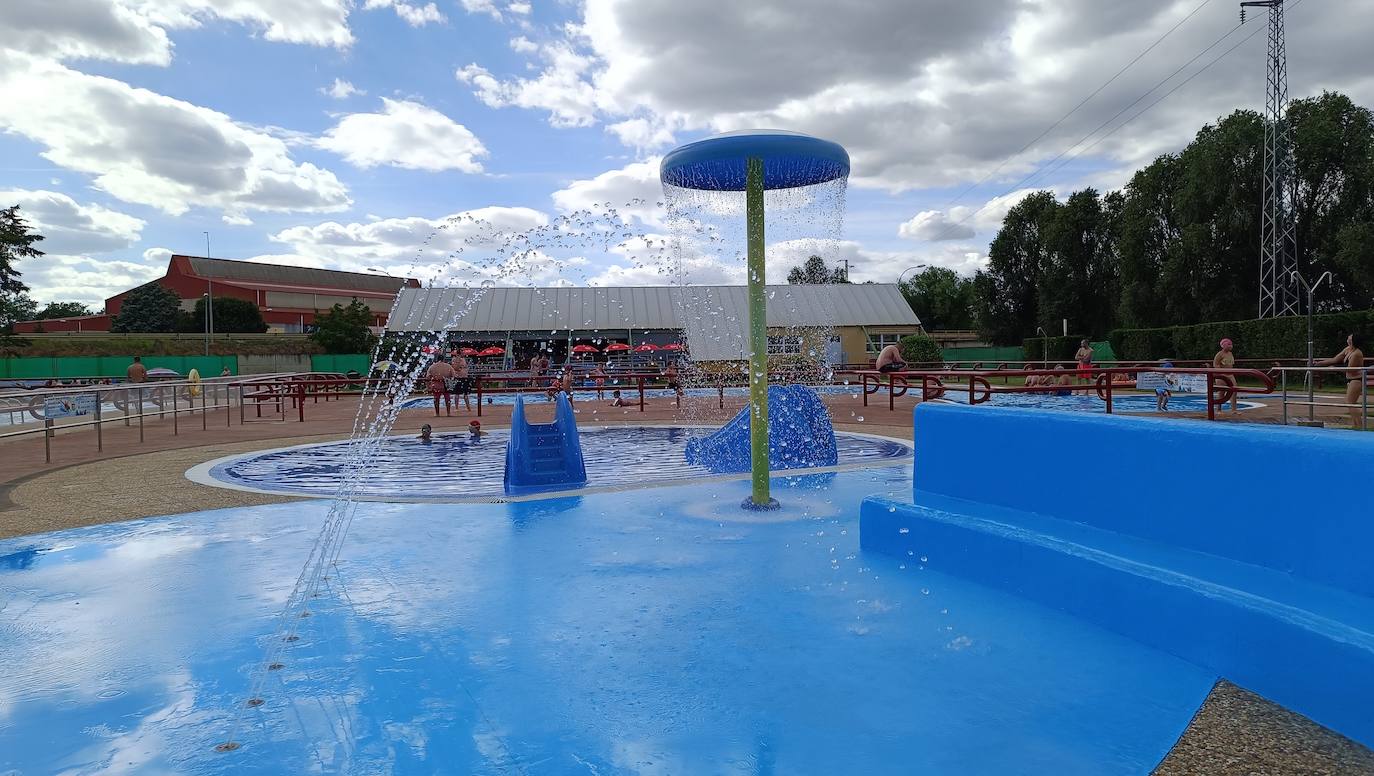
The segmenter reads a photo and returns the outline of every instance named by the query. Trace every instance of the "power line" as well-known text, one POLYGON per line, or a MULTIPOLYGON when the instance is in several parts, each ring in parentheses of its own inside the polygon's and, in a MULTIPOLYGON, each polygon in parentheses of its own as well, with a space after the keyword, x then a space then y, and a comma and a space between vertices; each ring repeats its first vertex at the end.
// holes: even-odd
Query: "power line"
POLYGON ((1000 171, 1012 160, 1029 149, 1059 126, 1088 102, 1114 82, 1208 4, 1212 0, 1204 0, 1201 3, 1126 64, 1107 80, 1086 96, 1072 108, 1034 138, 1028 142, 1017 151, 1007 157, 995 168, 977 181, 971 184, 943 206, 941 210, 947 212, 950 207, 959 201, 975 188, 986 182, 1000 171))
MULTIPOLYGON (((1207 53, 1219 45, 1242 27, 1238 24, 1201 51, 1104 122, 1006 190, 957 221, 948 224, 945 230, 931 241, 938 241, 989 207, 992 202, 1018 190, 1034 179, 1060 169, 1066 164, 1130 123, 1252 38, 1259 30, 1252 33, 1195 72, 1141 110, 1088 146, 1073 154, 1061 164, 1050 170, 1050 166, 1056 163, 1172 79, 1207 53)), ((1302 0, 1296 0, 1295 6, 1302 0)))

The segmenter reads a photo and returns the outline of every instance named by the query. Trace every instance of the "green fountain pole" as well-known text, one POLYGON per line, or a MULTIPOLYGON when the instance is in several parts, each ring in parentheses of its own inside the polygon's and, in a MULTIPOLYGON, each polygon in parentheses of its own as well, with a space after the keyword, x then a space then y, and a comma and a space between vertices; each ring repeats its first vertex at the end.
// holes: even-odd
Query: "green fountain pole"
POLYGON ((746 209, 749 324, 751 356, 750 373, 752 504, 754 508, 770 508, 777 504, 770 498, 769 485, 768 385, 765 270, 765 253, 764 164, 762 158, 747 158, 746 163, 746 209))

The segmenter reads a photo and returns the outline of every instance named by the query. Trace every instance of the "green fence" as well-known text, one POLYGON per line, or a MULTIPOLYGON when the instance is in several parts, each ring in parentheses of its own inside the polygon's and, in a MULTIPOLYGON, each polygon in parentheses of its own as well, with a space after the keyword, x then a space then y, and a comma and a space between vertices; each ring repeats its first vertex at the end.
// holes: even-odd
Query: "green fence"
POLYGON ((985 347, 974 347, 946 348, 942 351, 945 362, 959 361, 984 362, 1021 361, 1024 357, 1022 348, 1014 346, 997 347, 992 345, 985 347))
MULTIPOLYGON (((123 377, 134 356, 78 356, 10 358, 0 359, 0 379, 61 379, 83 377, 123 377)), ((145 356, 142 363, 149 369, 163 367, 185 376, 193 367, 204 377, 218 376, 226 366, 233 375, 239 372, 236 356, 145 356)))
POLYGON ((370 371, 371 365, 371 356, 367 354, 317 354, 311 356, 311 372, 323 372, 346 373, 353 371, 366 376, 370 371))

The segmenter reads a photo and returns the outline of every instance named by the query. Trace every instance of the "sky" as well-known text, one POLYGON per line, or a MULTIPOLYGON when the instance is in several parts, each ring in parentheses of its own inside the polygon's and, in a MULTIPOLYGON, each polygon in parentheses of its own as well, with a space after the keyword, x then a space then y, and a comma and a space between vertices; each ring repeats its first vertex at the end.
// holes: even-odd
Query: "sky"
MULTIPOLYGON (((1244 26, 1230 0, 873 0, 852 4, 796 0, 126 0, 4 0, 0 38, 0 206, 20 205, 49 255, 18 265, 36 300, 92 303, 163 274, 171 253, 205 255, 220 257, 443 279, 455 245, 468 246, 460 263, 476 277, 489 270, 469 236, 479 228, 509 233, 550 228, 611 203, 642 239, 578 244, 494 280, 525 285, 661 285, 671 281, 631 244, 660 241, 665 231, 657 163, 672 146, 723 131, 760 127, 806 132, 844 144, 852 160, 842 239, 827 246, 828 260, 850 260, 851 280, 889 282, 919 264, 977 271, 1003 213, 1030 190, 1119 189, 1138 166, 1185 145, 1201 125, 1237 109, 1264 106, 1265 10, 1252 10, 1244 26)), ((1289 83, 1294 98, 1336 89, 1374 106, 1374 0, 1287 0, 1289 83)), ((693 282, 743 282, 742 266, 726 252, 687 255, 693 282)), ((770 280, 806 252, 786 241, 770 243, 770 280)))

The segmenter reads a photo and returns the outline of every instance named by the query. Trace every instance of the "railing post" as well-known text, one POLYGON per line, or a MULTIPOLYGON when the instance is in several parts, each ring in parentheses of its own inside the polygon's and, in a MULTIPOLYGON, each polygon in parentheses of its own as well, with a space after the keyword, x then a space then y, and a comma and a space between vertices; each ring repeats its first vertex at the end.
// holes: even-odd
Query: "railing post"
POLYGON ((1106 409, 1106 414, 1112 414, 1113 410, 1113 375, 1109 373, 1105 375, 1107 376, 1105 393, 1106 409))
POLYGON ((637 378, 637 382, 639 395, 639 408, 642 413, 645 409, 645 398, 644 381, 645 379, 642 375, 637 378))
POLYGON ((44 417, 44 423, 45 459, 45 463, 51 463, 51 443, 53 423, 51 418, 44 417))
POLYGON ((1360 429, 1367 429, 1368 425, 1368 387, 1369 371, 1367 367, 1360 371, 1361 377, 1361 418, 1360 429))
POLYGON ((1282 406, 1282 417, 1283 425, 1287 426, 1289 424, 1288 409, 1287 372, 1286 368, 1281 367, 1280 372, 1281 376, 1282 396, 1281 402, 1282 406))
POLYGON ((140 443, 144 443, 144 434, 143 389, 141 385, 137 390, 138 402, 138 415, 139 439, 140 443))
POLYGON ((208 430, 208 417, 207 402, 209 391, 209 385, 207 385, 202 388, 201 395, 202 402, 201 403, 202 425, 202 430, 208 430))
POLYGON ((242 426, 246 422, 244 406, 244 395, 243 384, 239 382, 238 387, 240 414, 240 422, 242 426))
POLYGON ((297 400, 298 398, 298 422, 304 422, 304 407, 306 395, 306 386, 305 381, 298 381, 297 400))
POLYGON ((1215 389, 1214 375, 1208 372, 1206 376, 1207 380, 1207 410, 1208 420, 1215 420, 1215 404, 1214 387, 1215 389))
POLYGON ((178 435, 178 416, 179 412, 178 407, 178 391, 174 388, 172 389, 173 409, 173 421, 174 435, 178 435))
POLYGON ((477 415, 480 419, 482 413, 483 398, 482 393, 482 377, 479 373, 474 379, 478 406, 477 409, 477 415))
POLYGON ((95 392, 95 423, 97 439, 97 448, 99 452, 103 452, 102 406, 101 392, 97 389, 95 392))

